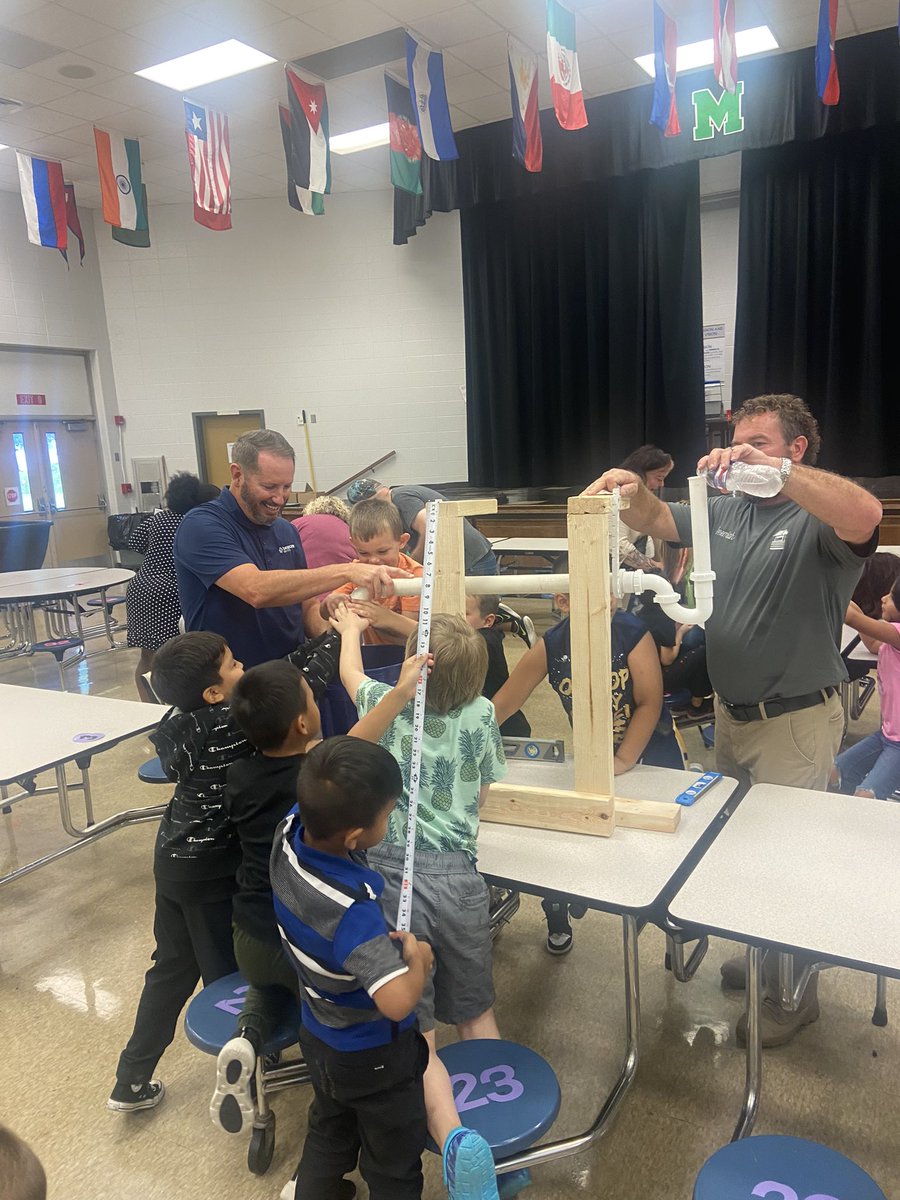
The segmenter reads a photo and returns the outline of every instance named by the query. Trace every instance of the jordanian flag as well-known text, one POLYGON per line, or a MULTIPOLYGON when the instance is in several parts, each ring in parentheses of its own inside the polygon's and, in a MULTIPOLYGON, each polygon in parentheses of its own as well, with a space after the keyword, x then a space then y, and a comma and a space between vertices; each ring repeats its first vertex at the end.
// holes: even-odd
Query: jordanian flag
POLYGON ((306 215, 324 215, 324 198, 322 194, 299 187, 296 181, 297 170, 294 163, 294 155, 291 112, 285 105, 278 105, 282 138, 286 162, 287 180, 287 199, 292 208, 306 215))
POLYGON ((411 94, 407 83, 398 81, 386 72, 384 78, 389 116, 391 181, 393 186, 414 194, 422 194, 421 173, 421 157, 422 149, 411 94))
POLYGON ((575 130, 585 127, 588 123, 585 110, 576 50, 575 16, 555 0, 547 0, 547 28, 548 56, 551 90, 556 116, 561 127, 567 130, 575 130))
POLYGON ((294 180, 297 187, 314 193, 327 194, 331 192, 331 176, 327 98, 324 85, 310 84, 286 66, 288 101, 291 117, 294 180))

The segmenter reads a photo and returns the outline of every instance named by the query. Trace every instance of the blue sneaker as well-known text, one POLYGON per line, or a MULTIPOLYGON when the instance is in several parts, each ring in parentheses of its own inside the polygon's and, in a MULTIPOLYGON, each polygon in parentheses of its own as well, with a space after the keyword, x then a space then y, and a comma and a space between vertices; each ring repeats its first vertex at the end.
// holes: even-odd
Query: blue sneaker
POLYGON ((532 1183, 529 1169, 525 1168, 497 1176, 499 1200, 511 1200, 532 1183))
POLYGON ((464 1127, 459 1127, 452 1131, 446 1140, 443 1153, 443 1172, 444 1182, 448 1189, 450 1200, 499 1200, 499 1195, 493 1157, 485 1139, 475 1131, 464 1127))

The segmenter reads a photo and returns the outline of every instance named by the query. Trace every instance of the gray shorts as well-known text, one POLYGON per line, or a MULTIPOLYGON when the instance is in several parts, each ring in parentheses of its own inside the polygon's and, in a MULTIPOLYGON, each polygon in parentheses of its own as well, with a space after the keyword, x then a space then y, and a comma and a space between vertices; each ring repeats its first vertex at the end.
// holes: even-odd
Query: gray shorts
MULTIPOLYGON (((467 854, 417 851, 415 855, 411 928, 416 937, 428 942, 434 951, 435 967, 416 1009, 421 1030, 432 1030, 436 1021, 454 1025, 478 1018, 494 1004, 488 887, 467 854)), ((382 843, 368 852, 369 865, 383 876, 386 882, 380 903, 392 929, 397 918, 404 853, 403 847, 382 843)))

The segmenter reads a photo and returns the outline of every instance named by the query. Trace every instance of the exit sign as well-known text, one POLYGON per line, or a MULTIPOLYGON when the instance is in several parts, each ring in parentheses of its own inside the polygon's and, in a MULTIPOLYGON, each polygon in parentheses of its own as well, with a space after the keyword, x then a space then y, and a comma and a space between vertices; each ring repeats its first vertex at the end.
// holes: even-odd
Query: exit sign
POLYGON ((16 402, 18 406, 46 406, 46 394, 41 394, 26 393, 16 395, 16 402))

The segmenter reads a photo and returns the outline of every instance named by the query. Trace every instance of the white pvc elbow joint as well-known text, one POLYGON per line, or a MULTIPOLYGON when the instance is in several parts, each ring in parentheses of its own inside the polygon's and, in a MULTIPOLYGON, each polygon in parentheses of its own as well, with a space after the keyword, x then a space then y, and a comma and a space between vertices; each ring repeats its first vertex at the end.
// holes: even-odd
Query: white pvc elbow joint
POLYGON ((703 626, 713 612, 713 584, 715 572, 692 572, 691 577, 694 586, 696 604, 692 609, 684 606, 671 583, 661 576, 640 571, 619 571, 620 588, 623 592, 639 594, 645 591, 653 591, 655 600, 675 622, 703 626))

